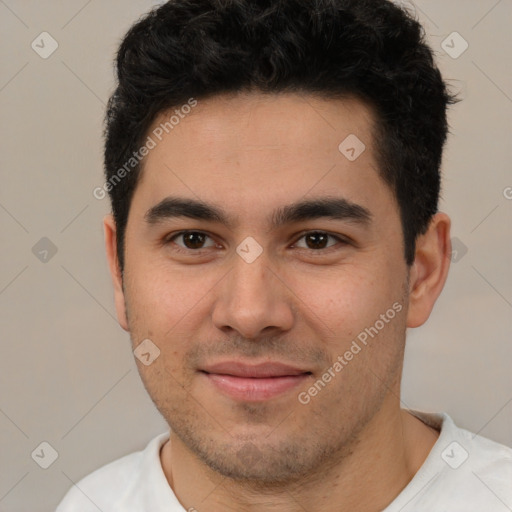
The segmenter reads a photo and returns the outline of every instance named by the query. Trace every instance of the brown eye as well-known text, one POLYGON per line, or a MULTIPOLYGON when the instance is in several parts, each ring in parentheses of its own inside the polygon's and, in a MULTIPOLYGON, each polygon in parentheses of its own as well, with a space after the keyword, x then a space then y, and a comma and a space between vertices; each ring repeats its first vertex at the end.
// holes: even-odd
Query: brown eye
POLYGON ((183 235, 183 239, 184 243, 187 248, 196 249, 200 248, 204 242, 206 236, 202 233, 192 232, 191 233, 187 233, 183 235))
POLYGON ((304 236, 307 244, 308 248, 315 249, 321 249, 325 248, 329 237, 324 233, 319 233, 315 232, 304 236))
POLYGON ((305 239, 306 247, 299 247, 314 250, 320 250, 324 249, 329 248, 336 244, 327 245, 329 238, 333 239, 341 243, 347 243, 339 237, 329 234, 325 232, 317 231, 313 231, 303 235, 299 240, 305 239))
POLYGON ((177 251, 186 250, 196 251, 210 247, 215 245, 212 240, 212 245, 204 247, 205 239, 211 238, 207 234, 197 231, 185 231, 176 234, 167 240, 167 243, 175 243, 178 247, 177 251), (174 241, 181 238, 183 243, 183 245, 174 241))

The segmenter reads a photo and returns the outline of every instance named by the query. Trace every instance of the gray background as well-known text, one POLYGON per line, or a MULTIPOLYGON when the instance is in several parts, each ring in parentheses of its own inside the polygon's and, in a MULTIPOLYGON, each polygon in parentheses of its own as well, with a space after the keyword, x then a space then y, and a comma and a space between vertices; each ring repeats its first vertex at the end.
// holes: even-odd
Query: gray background
MULTIPOLYGON (((96 200, 91 191, 102 184, 102 126, 105 104, 113 87, 112 59, 121 36, 135 20, 156 2, 128 0, 70 0, 64 1, 0 0, 0 67, 1 144, 0 230, 2 243, 0 270, 1 355, 0 369, 0 511, 52 511, 73 482, 111 460, 144 447, 153 436, 167 429, 146 393, 137 373, 127 334, 117 324, 103 243, 102 218, 109 210, 108 199, 96 200), (45 440, 60 455, 48 469, 42 469, 30 455, 45 440), (44 30, 50 33, 60 46, 45 60, 30 47, 44 30), (48 238, 58 251, 53 253, 44 237, 48 238)), ((445 76, 464 99, 450 113, 451 134, 443 162, 444 182, 442 209, 452 217, 456 252, 446 287, 427 325, 409 333, 403 382, 403 406, 419 410, 448 412, 460 426, 512 446, 512 222, 512 189, 511 156, 512 82, 510 69, 512 0, 437 0, 413 2, 445 76), (456 58, 447 54, 440 44, 455 30, 470 44, 467 50, 456 58)), ((461 40, 446 40, 458 53, 461 40)))

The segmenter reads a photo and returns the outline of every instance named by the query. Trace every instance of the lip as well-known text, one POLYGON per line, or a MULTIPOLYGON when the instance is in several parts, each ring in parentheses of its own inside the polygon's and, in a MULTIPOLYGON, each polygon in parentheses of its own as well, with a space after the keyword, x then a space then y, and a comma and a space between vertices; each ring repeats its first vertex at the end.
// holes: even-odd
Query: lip
POLYGON ((282 363, 275 362, 261 363, 254 366, 237 361, 226 361, 202 368, 201 372, 212 386, 224 394, 236 400, 247 401, 264 401, 285 393, 300 385, 311 375, 310 371, 282 363))
POLYGON ((200 370, 212 374, 218 374, 229 375, 237 377, 260 378, 276 377, 291 376, 295 376, 306 373, 312 373, 307 370, 298 368, 293 366, 278 362, 267 362, 254 365, 248 364, 238 361, 226 361, 211 365, 208 365, 200 370))

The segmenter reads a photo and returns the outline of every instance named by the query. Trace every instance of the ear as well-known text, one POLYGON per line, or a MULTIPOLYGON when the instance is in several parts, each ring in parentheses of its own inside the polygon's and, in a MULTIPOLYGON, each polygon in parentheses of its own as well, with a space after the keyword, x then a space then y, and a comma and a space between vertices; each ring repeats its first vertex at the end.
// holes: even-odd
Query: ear
POLYGON ((434 215, 427 231, 424 235, 420 235, 416 240, 415 259, 410 272, 409 289, 409 304, 407 320, 407 327, 418 327, 427 321, 430 315, 435 303, 443 288, 447 277, 451 259, 450 218, 445 214, 440 212, 434 215))
POLYGON ((116 310, 118 321, 121 326, 125 331, 129 331, 126 312, 126 307, 124 295, 122 277, 119 265, 117 251, 117 238, 116 225, 113 216, 109 213, 103 220, 105 243, 107 258, 114 289, 114 297, 116 310))

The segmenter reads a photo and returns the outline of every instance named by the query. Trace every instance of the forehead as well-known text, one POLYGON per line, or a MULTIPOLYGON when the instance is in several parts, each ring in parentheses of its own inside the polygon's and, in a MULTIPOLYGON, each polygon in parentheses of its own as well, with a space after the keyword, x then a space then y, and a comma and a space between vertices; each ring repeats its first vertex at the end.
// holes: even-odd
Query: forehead
POLYGON ((198 100, 194 108, 180 110, 179 106, 160 114, 155 120, 147 135, 153 139, 155 144, 143 162, 142 174, 135 195, 148 207, 155 205, 168 195, 181 195, 223 204, 228 210, 230 206, 239 210, 245 207, 264 208, 289 203, 290 196, 298 199, 308 194, 333 196, 337 192, 355 202, 370 202, 378 187, 384 186, 378 174, 372 132, 375 120, 371 108, 356 98, 338 99, 326 99, 310 95, 239 93, 198 100))
POLYGON ((353 97, 342 99, 329 99, 309 94, 287 93, 270 94, 237 92, 237 93, 220 95, 204 100, 198 100, 196 106, 177 116, 186 105, 178 106, 158 115, 149 131, 160 130, 162 137, 156 137, 167 139, 167 135, 174 134, 176 138, 186 138, 188 145, 181 147, 182 151, 193 151, 195 147, 215 144, 220 151, 222 144, 232 149, 239 148, 251 149, 261 147, 275 147, 283 150, 285 145, 293 145, 320 150, 324 147, 337 147, 337 143, 342 135, 352 133, 365 139, 365 144, 370 147, 373 143, 371 133, 374 123, 374 114, 370 106, 360 100, 353 97), (172 126, 167 122, 173 117, 172 126))

